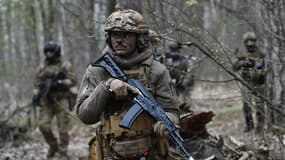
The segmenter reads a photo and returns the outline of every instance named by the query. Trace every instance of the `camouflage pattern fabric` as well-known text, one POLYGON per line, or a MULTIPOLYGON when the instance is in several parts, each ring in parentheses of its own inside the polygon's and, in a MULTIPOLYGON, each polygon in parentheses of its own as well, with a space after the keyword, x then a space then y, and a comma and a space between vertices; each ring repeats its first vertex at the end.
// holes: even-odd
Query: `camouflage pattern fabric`
POLYGON ((69 115, 68 111, 69 107, 69 102, 68 98, 70 97, 69 93, 69 89, 75 85, 75 74, 71 65, 68 61, 62 61, 60 58, 52 63, 47 61, 39 67, 36 75, 35 86, 37 87, 41 82, 49 79, 55 76, 61 72, 65 75, 65 79, 61 79, 62 83, 57 85, 57 87, 50 89, 46 96, 42 97, 41 102, 39 121, 39 127, 44 137, 50 148, 49 151, 55 152, 59 152, 61 155, 66 156, 67 154, 67 149, 69 140, 68 129, 69 119, 68 115, 69 115), (57 122, 59 133, 59 140, 57 140, 53 133, 52 128, 52 121, 55 116, 57 118, 57 122))
MULTIPOLYGON (((265 118, 265 105, 263 101, 258 97, 254 96, 251 91, 247 88, 243 86, 242 89, 242 93, 243 109, 245 117, 246 123, 246 124, 252 126, 250 127, 254 127, 254 121, 252 116, 253 112, 253 108, 256 112, 256 130, 258 133, 262 132, 264 128, 265 118)), ((260 94, 264 96, 265 95, 266 87, 265 85, 260 85, 262 86, 258 86, 254 87, 254 90, 260 94)))
POLYGON ((175 85, 176 91, 179 98, 179 102, 180 106, 186 104, 187 107, 190 107, 191 102, 190 97, 191 99, 191 90, 193 89, 194 83, 194 76, 192 72, 191 74, 191 65, 189 61, 186 57, 179 55, 183 53, 168 52, 170 53, 166 53, 165 58, 166 59, 164 62, 168 69, 169 69, 171 78, 172 78, 172 81, 175 85))
MULTIPOLYGON (((239 71, 241 75, 241 76, 247 83, 253 87, 256 92, 262 95, 265 95, 266 91, 265 81, 266 77, 265 60, 265 55, 260 52, 258 50, 254 53, 248 53, 244 56, 240 56, 237 61, 233 64, 233 67, 234 71, 239 71)), ((265 113, 264 102, 259 98, 254 96, 251 91, 250 91, 245 87, 243 85, 242 90, 242 94, 243 108, 245 119, 246 125, 245 132, 249 131, 254 128, 254 124, 252 114, 252 108, 256 109, 256 113, 257 123, 256 130, 258 133, 264 130, 265 113)))

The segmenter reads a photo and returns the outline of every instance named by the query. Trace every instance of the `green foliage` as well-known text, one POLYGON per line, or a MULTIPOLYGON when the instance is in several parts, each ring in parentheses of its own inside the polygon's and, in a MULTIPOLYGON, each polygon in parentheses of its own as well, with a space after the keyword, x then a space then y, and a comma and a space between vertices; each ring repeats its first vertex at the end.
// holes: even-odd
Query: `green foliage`
POLYGON ((188 6, 192 6, 198 4, 198 0, 187 0, 186 3, 188 6))
POLYGON ((227 108, 221 111, 217 112, 216 113, 215 120, 220 121, 226 121, 234 119, 240 119, 243 113, 242 111, 242 107, 238 105, 236 106, 232 106, 234 107, 227 108))

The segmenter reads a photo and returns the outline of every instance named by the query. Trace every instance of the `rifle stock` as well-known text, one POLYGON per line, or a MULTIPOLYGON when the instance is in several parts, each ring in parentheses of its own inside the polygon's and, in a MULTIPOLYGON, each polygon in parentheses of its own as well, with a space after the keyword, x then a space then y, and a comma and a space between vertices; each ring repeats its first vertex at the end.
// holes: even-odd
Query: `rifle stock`
POLYGON ((111 76, 111 77, 119 79, 138 89, 139 90, 139 94, 133 96, 133 100, 134 104, 128 111, 123 118, 119 125, 124 128, 131 128, 132 125, 142 112, 145 111, 153 117, 157 121, 161 121, 164 125, 169 134, 171 139, 176 145, 183 154, 190 160, 194 160, 192 156, 186 149, 183 145, 184 140, 180 135, 174 123, 170 120, 161 106, 157 103, 153 97, 145 88, 139 81, 133 79, 129 79, 115 62, 112 57, 109 53, 105 53, 105 54, 94 62, 93 66, 101 67, 105 69, 111 76))

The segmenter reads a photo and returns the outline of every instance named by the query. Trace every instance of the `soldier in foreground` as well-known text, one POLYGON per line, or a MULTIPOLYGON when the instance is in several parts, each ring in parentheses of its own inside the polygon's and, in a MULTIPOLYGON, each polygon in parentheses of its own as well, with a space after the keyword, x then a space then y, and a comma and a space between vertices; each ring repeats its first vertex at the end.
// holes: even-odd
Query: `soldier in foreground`
MULTIPOLYGON (((132 106, 132 102, 128 95, 133 94, 137 94, 138 90, 127 83, 111 77, 103 68, 90 65, 87 69, 82 81, 77 100, 77 113, 79 118, 86 124, 92 124, 100 122, 100 126, 97 128, 96 139, 94 143, 96 160, 109 159, 107 160, 119 159, 123 160, 128 159, 132 160, 143 159, 155 160, 170 159, 177 159, 169 151, 169 146, 166 132, 163 124, 159 122, 155 122, 153 118, 148 114, 143 112, 135 121, 133 125, 130 129, 121 128, 119 124, 126 113, 132 106)), ((133 10, 125 10, 112 13, 107 19, 105 23, 105 30, 107 33, 107 44, 109 48, 104 50, 110 54, 124 71, 128 77, 138 80, 149 90, 160 105, 163 106, 169 118, 173 123, 177 124, 179 120, 176 97, 168 71, 165 66, 157 61, 153 60, 153 55, 152 51, 148 46, 148 27, 145 23, 141 14, 133 10)))
MULTIPOLYGON (((265 88, 266 90, 265 81, 266 77, 265 60, 265 55, 261 52, 257 46, 257 39, 255 33, 251 32, 248 32, 243 35, 243 42, 247 51, 246 55, 239 55, 238 60, 234 63, 233 67, 234 71, 240 71, 242 78, 250 85, 251 85, 254 90, 261 94, 265 95, 265 88)), ((242 93, 243 109, 245 118, 246 126, 243 132, 248 132, 254 129, 254 123, 252 114, 252 110, 251 106, 255 105, 256 113, 256 122, 257 120, 256 132, 259 133, 264 130, 265 113, 264 102, 260 98, 256 97, 250 92, 253 92, 249 90, 245 87, 242 87, 242 93)))
POLYGON ((67 153, 69 140, 68 127, 69 120, 68 115, 68 111, 69 105, 68 101, 69 91, 70 88, 75 85, 75 74, 71 65, 68 61, 63 61, 61 55, 61 48, 57 43, 50 42, 44 46, 44 51, 45 57, 44 63, 39 66, 36 76, 35 84, 36 88, 34 92, 33 103, 40 106, 39 128, 49 146, 49 149, 47 154, 47 158, 51 158, 56 156, 58 152, 61 159, 68 159, 67 153), (59 132, 59 141, 57 140, 52 131, 51 123, 54 117, 58 118, 57 119, 57 123, 59 132))

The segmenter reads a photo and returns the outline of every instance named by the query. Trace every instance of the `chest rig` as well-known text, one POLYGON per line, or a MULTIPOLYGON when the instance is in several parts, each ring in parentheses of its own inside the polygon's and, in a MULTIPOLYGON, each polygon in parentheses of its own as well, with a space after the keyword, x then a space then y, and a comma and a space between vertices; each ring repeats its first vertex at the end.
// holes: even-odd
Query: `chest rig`
MULTIPOLYGON (((152 133, 147 130, 152 130, 152 125, 153 121, 151 117, 145 113, 141 113, 143 114, 134 122, 134 124, 131 129, 126 129, 119 127, 119 124, 125 114, 130 108, 133 104, 129 101, 114 101, 109 108, 110 108, 110 110, 106 112, 102 118, 103 126, 103 134, 104 134, 111 137, 118 138, 118 137, 122 138, 126 137, 127 138, 139 136, 145 136, 150 134, 152 133), (116 108, 118 109, 113 109, 116 108)), ((147 72, 146 72, 149 67, 143 66, 138 69, 132 70, 124 70, 125 74, 131 79, 136 79, 140 81, 148 90, 152 90, 150 84, 149 77, 147 77, 147 72)))
MULTIPOLYGON (((57 80, 62 80, 66 78, 66 68, 67 62, 59 60, 59 61, 56 62, 51 64, 46 63, 40 67, 40 70, 38 74, 39 79, 41 82, 45 82, 49 85, 51 85, 52 81, 57 80)), ((42 99, 46 102, 44 103, 54 103, 55 100, 61 98, 65 98, 69 96, 69 88, 67 88, 62 85, 58 85, 57 87, 51 88, 51 86, 48 90, 48 93, 46 97, 42 99)))
POLYGON ((47 65, 43 66, 39 74, 40 79, 43 80, 44 80, 56 77, 56 75, 58 75, 61 71, 62 69, 60 64, 53 64, 51 65, 47 65))
MULTIPOLYGON (((152 146, 153 142, 151 138, 153 135, 153 127, 154 119, 147 114, 143 112, 134 123, 131 129, 126 129, 119 127, 119 124, 128 110, 132 107, 133 103, 124 101, 125 102, 117 102, 119 103, 114 102, 110 108, 119 107, 121 109, 114 112, 108 113, 104 113, 101 118, 102 125, 101 132, 102 141, 103 141, 102 145, 104 157, 113 157, 114 153, 120 157, 128 158, 132 158, 137 157, 141 155, 146 151, 152 150, 152 146)), ((130 78, 139 80, 150 92, 152 92, 150 80, 150 66, 143 66, 138 69, 132 70, 124 70, 125 74, 130 78)))
POLYGON ((243 79, 247 81, 249 83, 255 85, 261 85, 265 83, 266 75, 265 66, 265 62, 263 57, 247 57, 247 61, 251 62, 252 66, 248 67, 242 67, 241 70, 242 75, 243 79))

